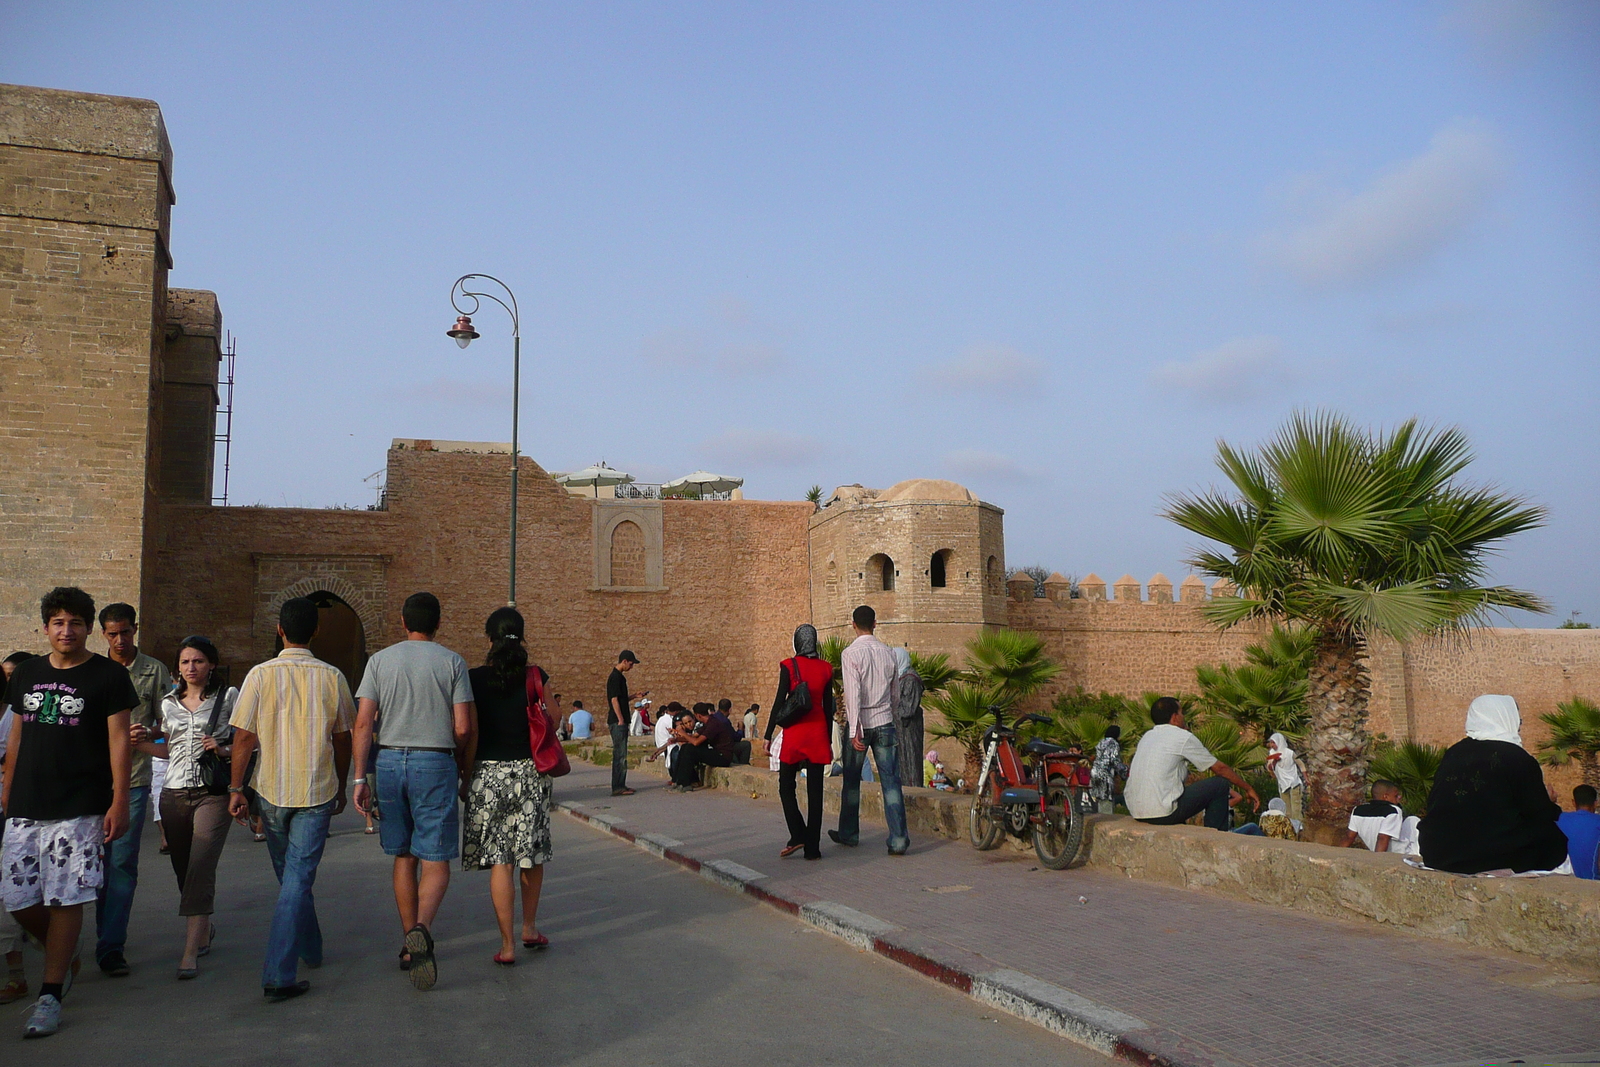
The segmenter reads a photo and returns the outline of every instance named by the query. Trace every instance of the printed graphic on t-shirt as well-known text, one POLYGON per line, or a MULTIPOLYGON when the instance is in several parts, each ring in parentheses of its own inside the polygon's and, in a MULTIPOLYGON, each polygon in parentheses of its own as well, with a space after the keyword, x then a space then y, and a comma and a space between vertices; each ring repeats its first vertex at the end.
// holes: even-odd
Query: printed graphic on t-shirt
POLYGON ((25 722, 37 722, 42 725, 76 727, 81 725, 86 703, 84 698, 78 695, 75 687, 57 682, 41 683, 23 697, 21 719, 25 722))

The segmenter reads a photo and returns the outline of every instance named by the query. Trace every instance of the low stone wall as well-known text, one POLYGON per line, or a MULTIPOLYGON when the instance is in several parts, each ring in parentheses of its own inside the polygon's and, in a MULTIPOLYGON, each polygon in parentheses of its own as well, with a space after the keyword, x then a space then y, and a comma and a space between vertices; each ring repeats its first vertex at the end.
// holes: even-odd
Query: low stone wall
MULTIPOLYGON (((1088 819, 1082 864, 1094 869, 1189 890, 1203 890, 1237 900, 1292 909, 1327 918, 1374 923, 1418 935, 1529 955, 1589 974, 1600 973, 1600 883, 1565 877, 1529 878, 1474 878, 1412 868, 1395 855, 1222 833, 1194 826, 1147 826, 1125 816, 1093 816, 1088 819)), ((966 842, 971 797, 910 787, 905 792, 910 833, 966 842)), ((777 774, 762 767, 712 769, 708 776, 710 786, 763 799, 777 798, 777 774)), ((882 821, 881 791, 868 786, 861 793, 862 818, 882 821)), ((824 803, 827 814, 838 814, 842 779, 832 778, 825 783, 824 803)), ((594 762, 609 766, 610 746, 585 745, 594 762)), ((659 763, 644 765, 651 773, 664 774, 659 763)))

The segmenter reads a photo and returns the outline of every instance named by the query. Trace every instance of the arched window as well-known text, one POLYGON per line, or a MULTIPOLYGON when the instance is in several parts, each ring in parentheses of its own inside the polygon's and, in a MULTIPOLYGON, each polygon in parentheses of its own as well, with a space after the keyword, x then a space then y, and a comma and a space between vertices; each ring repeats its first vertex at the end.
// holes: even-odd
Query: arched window
POLYGON ((615 587, 640 587, 646 585, 645 568, 645 542, 643 530, 633 521, 622 521, 612 531, 610 552, 611 560, 610 584, 615 587))
POLYGON ((986 592, 992 596, 1001 596, 1005 594, 1003 578, 997 557, 991 556, 986 560, 985 573, 985 584, 986 592))
POLYGON ((931 559, 929 572, 930 578, 930 583, 933 588, 946 588, 948 568, 953 554, 952 550, 946 549, 934 553, 931 559))
POLYGON ((867 562, 866 577, 868 591, 894 591, 895 587, 896 572, 893 560, 885 554, 880 553, 872 556, 867 562))

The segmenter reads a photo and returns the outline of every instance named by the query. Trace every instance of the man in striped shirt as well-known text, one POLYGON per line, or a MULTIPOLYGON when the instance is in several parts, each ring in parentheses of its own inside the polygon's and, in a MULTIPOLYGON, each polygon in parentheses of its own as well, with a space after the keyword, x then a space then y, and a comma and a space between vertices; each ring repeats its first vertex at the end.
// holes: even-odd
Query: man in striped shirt
POLYGON ((848 722, 843 757, 844 777, 838 830, 829 830, 829 837, 838 844, 853 847, 859 843, 860 784, 867 751, 870 746, 882 791, 885 815, 889 831, 887 846, 890 855, 904 855, 910 846, 903 796, 898 769, 898 742, 894 711, 894 693, 897 668, 892 649, 874 636, 876 620, 873 608, 863 605, 853 611, 852 625, 857 637, 841 654, 841 679, 848 722))
POLYGON ((261 753, 253 785, 259 797, 269 854, 281 886, 263 965, 262 989, 270 1001, 283 1001, 307 992, 310 981, 296 980, 298 959, 315 968, 322 964, 322 939, 311 890, 328 834, 330 819, 344 810, 355 707, 343 673, 312 655, 309 644, 317 629, 318 609, 308 598, 294 598, 283 603, 278 630, 284 648, 277 658, 253 667, 244 680, 231 720, 234 731, 229 809, 234 818, 243 824, 249 811, 243 788, 252 753, 261 753))

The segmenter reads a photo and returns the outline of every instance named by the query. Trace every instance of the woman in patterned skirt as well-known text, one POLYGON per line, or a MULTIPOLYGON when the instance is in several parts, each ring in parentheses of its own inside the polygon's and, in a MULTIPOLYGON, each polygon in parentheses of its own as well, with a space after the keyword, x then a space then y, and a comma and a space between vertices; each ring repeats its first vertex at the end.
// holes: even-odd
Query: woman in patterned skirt
POLYGON ((530 666, 524 644, 524 618, 514 609, 506 606, 490 614, 485 626, 491 645, 484 665, 468 672, 477 706, 478 732, 473 772, 466 791, 462 860, 463 870, 490 870, 491 897, 503 943, 493 961, 508 966, 516 963, 513 924, 518 879, 522 890, 522 947, 541 950, 550 943, 537 929, 536 918, 543 877, 543 866, 551 857, 551 778, 537 772, 532 757, 528 711, 527 680, 530 671, 538 671, 542 686, 549 678, 538 666, 530 666))

